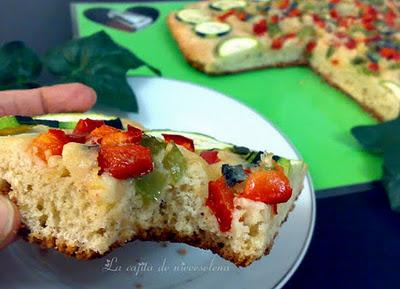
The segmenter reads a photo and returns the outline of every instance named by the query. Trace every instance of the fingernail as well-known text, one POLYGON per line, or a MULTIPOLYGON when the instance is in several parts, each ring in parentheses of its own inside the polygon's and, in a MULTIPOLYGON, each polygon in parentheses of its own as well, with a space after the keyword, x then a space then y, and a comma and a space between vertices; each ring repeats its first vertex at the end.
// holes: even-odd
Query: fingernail
POLYGON ((7 241, 9 239, 11 234, 13 234, 14 225, 15 211, 13 206, 10 200, 5 197, 1 195, 0 196, 0 247, 2 247, 3 243, 7 241))

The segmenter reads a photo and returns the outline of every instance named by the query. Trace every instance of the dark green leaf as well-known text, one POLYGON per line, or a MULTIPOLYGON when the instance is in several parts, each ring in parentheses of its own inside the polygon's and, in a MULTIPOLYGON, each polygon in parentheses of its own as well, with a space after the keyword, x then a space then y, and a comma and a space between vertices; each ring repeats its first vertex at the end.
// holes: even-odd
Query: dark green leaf
POLYGON ((400 118, 373 126, 362 126, 353 128, 352 133, 365 148, 371 152, 378 153, 383 155, 383 173, 382 182, 386 190, 392 209, 400 213, 400 118))
POLYGON ((0 49, 0 90, 9 89, 18 89, 38 87, 39 85, 33 81, 40 75, 42 67, 39 57, 29 48, 22 42, 18 41, 15 41, 4 44, 0 49))
MULTIPOLYGON (((384 151, 389 149, 397 144, 400 144, 400 117, 398 119, 376 125, 354 127, 352 130, 352 133, 363 146, 368 150, 375 153, 383 153, 384 151)), ((400 146, 399 151, 400 153, 400 146)))
POLYGON ((383 175, 382 181, 385 188, 387 192, 391 207, 395 211, 400 212, 400 155, 398 147, 387 151, 384 156, 383 175))
POLYGON ((136 100, 133 92, 126 80, 126 74, 128 70, 146 66, 158 75, 161 73, 155 68, 148 65, 127 49, 115 43, 106 33, 102 31, 90 36, 71 41, 61 47, 52 50, 47 53, 44 61, 45 65, 53 75, 59 76, 62 82, 70 82, 74 81, 83 83, 90 86, 95 89, 98 95, 98 103, 128 111, 138 111, 136 100))

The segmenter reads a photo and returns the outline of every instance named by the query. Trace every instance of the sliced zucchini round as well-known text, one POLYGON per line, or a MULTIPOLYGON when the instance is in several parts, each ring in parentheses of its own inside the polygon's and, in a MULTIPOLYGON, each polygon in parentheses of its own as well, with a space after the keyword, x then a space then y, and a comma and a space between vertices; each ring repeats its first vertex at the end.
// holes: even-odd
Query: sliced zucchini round
POLYGON ((237 8, 244 8, 247 4, 247 2, 243 0, 219 0, 217 1, 211 2, 209 6, 212 9, 220 11, 225 11, 237 8))
POLYGON ((191 24, 197 24, 205 22, 210 21, 211 17, 203 10, 199 9, 184 9, 179 11, 176 15, 177 19, 183 22, 191 24))
POLYGON ((257 39, 250 37, 236 37, 225 40, 217 47, 217 52, 219 56, 224 57, 230 56, 244 51, 256 48, 259 44, 257 39))
POLYGON ((229 33, 231 29, 231 27, 229 24, 215 21, 211 21, 209 22, 205 22, 197 24, 194 28, 195 32, 200 36, 205 37, 218 37, 223 36, 229 33))
MULTIPOLYGON (((110 116, 97 113, 61 113, 59 114, 50 114, 33 117, 34 120, 43 120, 44 122, 49 121, 58 121, 58 128, 65 129, 73 129, 76 125, 79 120, 88 118, 98 120, 103 120, 107 122, 111 122, 108 124, 115 127, 113 121, 119 118, 115 116, 110 116)), ((122 125, 117 125, 115 126, 122 129, 122 125)), ((49 126, 48 124, 44 123, 42 124, 49 126)))
POLYGON ((399 99, 400 99, 400 84, 390 81, 382 81, 381 84, 385 86, 388 89, 399 99))
POLYGON ((153 136, 159 138, 163 138, 162 135, 163 133, 168 134, 175 134, 184 136, 193 140, 194 141, 195 149, 198 150, 221 149, 220 150, 233 148, 233 144, 223 142, 216 139, 210 136, 204 134, 192 132, 185 132, 169 130, 149 130, 144 132, 145 134, 153 136))

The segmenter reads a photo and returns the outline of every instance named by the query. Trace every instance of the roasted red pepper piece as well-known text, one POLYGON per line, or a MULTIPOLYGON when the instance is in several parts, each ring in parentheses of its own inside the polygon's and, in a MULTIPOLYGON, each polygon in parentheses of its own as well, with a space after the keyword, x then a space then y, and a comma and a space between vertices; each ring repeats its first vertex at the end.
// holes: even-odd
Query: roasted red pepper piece
POLYGON ((275 38, 272 40, 271 47, 273 49, 281 49, 285 42, 286 41, 288 40, 296 37, 296 33, 288 33, 288 34, 275 38))
POLYGON ((218 151, 212 150, 207 150, 209 151, 204 151, 200 153, 200 156, 209 164, 213 164, 219 162, 220 160, 218 156, 218 151))
POLYGON ((280 20, 278 15, 273 15, 272 17, 271 15, 270 22, 273 24, 275 24, 279 22, 280 20))
POLYGON ((220 14, 217 18, 221 21, 224 21, 230 16, 235 14, 237 12, 234 10, 230 10, 226 12, 221 15, 220 14))
POLYGON ((374 63, 372 62, 368 64, 368 69, 373 72, 377 72, 379 71, 379 67, 378 63, 374 63))
POLYGON ((248 17, 248 14, 246 12, 242 11, 238 11, 236 12, 236 16, 239 20, 244 21, 246 21, 248 17))
POLYGON ((135 135, 136 142, 134 143, 140 143, 141 140, 143 135, 143 131, 140 129, 135 127, 128 124, 128 132, 133 133, 131 134, 135 135))
POLYGON ((284 43, 284 39, 281 37, 277 37, 272 40, 271 48, 276 50, 281 49, 284 43))
POLYGON ((116 131, 118 132, 113 132, 103 136, 100 141, 101 146, 112 145, 116 145, 135 144, 139 144, 141 139, 141 135, 139 139, 138 137, 134 132, 126 131, 116 131))
POLYGON ((357 42, 352 38, 350 38, 346 41, 345 46, 349 49, 355 49, 357 46, 357 42))
POLYGON ((85 119, 81 119, 77 124, 73 132, 73 134, 78 135, 83 135, 88 134, 98 127, 100 127, 105 124, 103 120, 94 120, 87 118, 85 119))
POLYGON ((295 17, 300 15, 301 13, 300 9, 296 8, 292 9, 288 14, 289 17, 295 17))
POLYGON ((319 27, 324 28, 325 28, 325 24, 326 25, 324 21, 319 15, 315 14, 312 15, 313 19, 313 20, 319 27))
POLYGON ((180 135, 168 134, 162 134, 164 138, 167 143, 172 142, 173 142, 178 145, 185 147, 186 149, 192 151, 193 153, 195 149, 193 140, 189 138, 180 135))
POLYGON ((106 125, 103 125, 95 129, 88 135, 87 140, 97 144, 100 144, 101 139, 105 136, 112 133, 120 131, 120 130, 110 126, 106 125))
POLYGON ((335 19, 339 17, 339 15, 336 9, 332 9, 331 11, 330 9, 330 16, 335 19))
POLYGON ((266 33, 268 29, 267 28, 267 23, 265 19, 262 19, 257 22, 258 23, 253 24, 253 33, 257 35, 257 36, 261 36, 266 33))
POLYGON ((316 42, 314 41, 312 41, 307 44, 305 49, 307 54, 313 53, 311 52, 315 49, 316 45, 316 42))
POLYGON ((33 151, 38 157, 45 161, 47 160, 46 152, 50 155, 61 155, 63 150, 64 145, 70 141, 69 137, 65 133, 64 131, 55 129, 48 129, 50 130, 46 133, 41 134, 34 139, 32 143, 33 151))
POLYGON ((390 27, 394 27, 395 26, 396 16, 395 12, 392 10, 388 10, 384 15, 384 20, 386 24, 390 27))
POLYGON ((128 144, 124 145, 109 145, 101 146, 98 157, 98 162, 100 169, 100 174, 107 172, 111 174, 114 178, 121 179, 133 178, 145 175, 149 173, 153 170, 153 163, 150 149, 136 144, 128 144))
POLYGON ((292 194, 292 189, 288 179, 280 166, 276 165, 276 169, 271 170, 259 171, 252 173, 248 178, 246 182, 244 192, 240 194, 240 198, 241 197, 247 198, 255 201, 259 201, 263 202, 267 204, 274 204, 283 203, 289 200, 292 194))
POLYGON ((208 193, 208 197, 206 201, 206 205, 212 210, 218 221, 221 232, 225 232, 230 230, 231 226, 232 219, 232 215, 234 208, 234 195, 232 191, 228 186, 223 176, 215 181, 210 181, 208 185, 209 192, 208 193))
POLYGON ((396 49, 392 48, 382 47, 384 48, 381 48, 379 52, 381 56, 386 58, 391 59, 395 57, 397 53, 398 53, 396 49))

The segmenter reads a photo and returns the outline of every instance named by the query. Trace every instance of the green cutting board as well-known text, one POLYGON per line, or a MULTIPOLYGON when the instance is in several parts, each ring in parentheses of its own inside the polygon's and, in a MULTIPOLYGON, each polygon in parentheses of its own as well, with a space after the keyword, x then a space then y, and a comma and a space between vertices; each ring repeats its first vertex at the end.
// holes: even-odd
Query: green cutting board
MULTIPOLYGON (((350 129, 357 125, 372 124, 376 122, 347 96, 328 85, 311 70, 305 67, 279 68, 268 69, 223 76, 208 76, 194 69, 186 63, 166 26, 166 18, 169 12, 183 8, 185 2, 171 2, 165 3, 150 2, 146 3, 76 3, 71 7, 77 36, 86 36, 104 29, 115 41, 131 50, 141 58, 160 69, 163 76, 195 83, 217 90, 240 101, 257 111, 277 126, 295 145, 309 165, 312 178, 316 189, 324 189, 373 181, 380 178, 381 164, 378 158, 363 151, 350 134, 350 129), (84 16, 84 10, 98 7, 115 9, 121 11, 136 6, 146 6, 158 9, 161 15, 153 25, 134 33, 124 32, 95 23, 84 16)), ((140 69, 129 73, 133 75, 153 75, 149 70, 140 69)))

